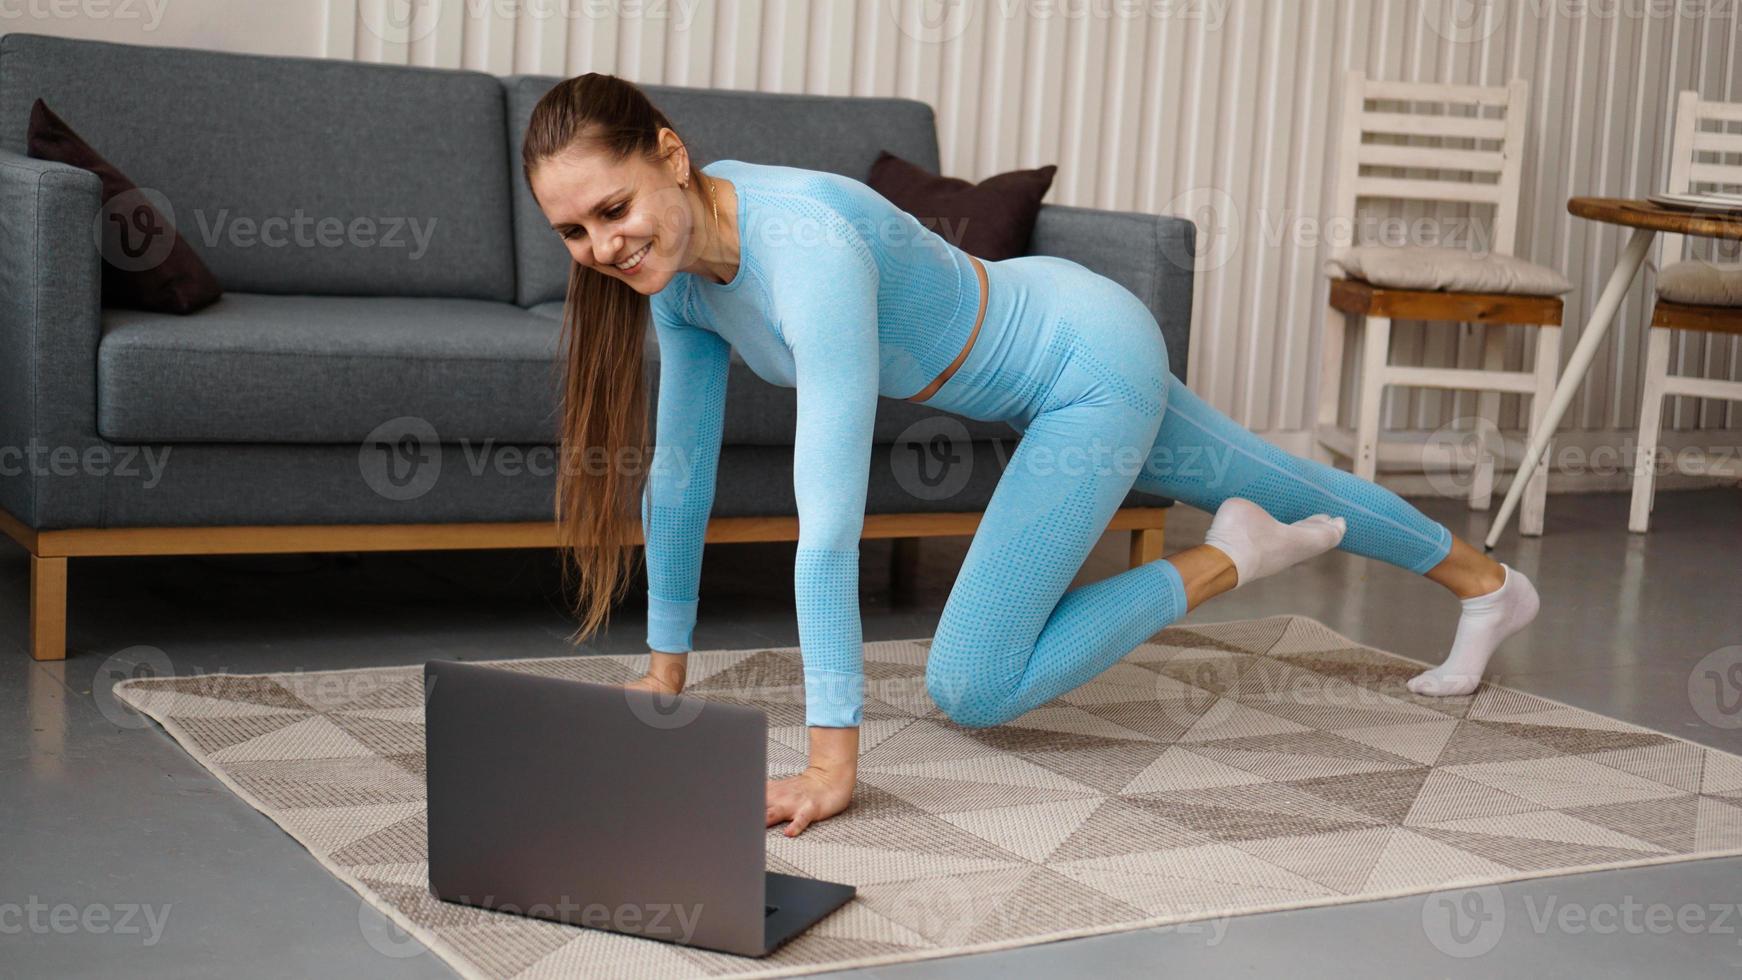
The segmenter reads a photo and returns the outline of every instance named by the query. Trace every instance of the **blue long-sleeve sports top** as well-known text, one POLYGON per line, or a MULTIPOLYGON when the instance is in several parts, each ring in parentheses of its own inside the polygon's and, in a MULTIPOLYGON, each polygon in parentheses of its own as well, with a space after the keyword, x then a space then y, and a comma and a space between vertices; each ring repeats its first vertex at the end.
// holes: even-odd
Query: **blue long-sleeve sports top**
POLYGON ((737 274, 724 285, 684 271, 649 299, 660 354, 654 456, 641 505, 648 587, 648 646, 656 651, 688 652, 696 616, 703 536, 713 502, 731 349, 759 378, 797 391, 793 484, 800 528, 793 579, 809 726, 858 726, 862 715, 864 676, 858 593, 858 553, 866 503, 874 420, 879 395, 904 399, 918 393, 948 366, 969 338, 979 307, 979 282, 967 254, 860 181, 830 173, 727 159, 711 162, 702 171, 734 184, 740 252, 737 274))

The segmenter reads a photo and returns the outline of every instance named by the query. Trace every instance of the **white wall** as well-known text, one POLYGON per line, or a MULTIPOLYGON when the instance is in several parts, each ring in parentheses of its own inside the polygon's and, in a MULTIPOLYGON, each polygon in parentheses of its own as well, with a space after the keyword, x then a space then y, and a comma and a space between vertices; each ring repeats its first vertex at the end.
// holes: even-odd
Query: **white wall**
MULTIPOLYGON (((1657 189, 1667 165, 1669 106, 1679 88, 1697 88, 1708 98, 1742 101, 1742 18, 1734 2, 1646 0, 954 0, 300 0, 278 3, 154 0, 167 7, 160 27, 148 33, 120 23, 13 18, 0 26, 141 41, 472 68, 499 73, 608 71, 639 81, 777 91, 908 96, 937 106, 945 173, 971 178, 1054 162, 1061 166, 1049 202, 1194 215, 1205 232, 1189 375, 1192 385, 1239 421, 1300 452, 1313 401, 1328 249, 1309 238, 1330 202, 1331 138, 1341 74, 1356 67, 1378 78, 1499 84, 1516 75, 1533 83, 1531 129, 1518 252, 1564 270, 1580 287, 1567 301, 1566 356, 1620 246, 1621 232, 1568 216, 1564 201, 1574 195, 1641 196, 1657 189)), ((1569 440, 1613 445, 1633 432, 1648 300, 1638 285, 1563 426, 1569 440)), ((1479 339, 1450 324, 1401 327, 1394 358, 1411 363, 1474 363, 1479 339)), ((1472 395, 1394 392, 1386 425, 1428 430, 1475 409, 1472 395)), ((1669 420, 1686 441, 1733 445, 1742 434, 1709 430, 1742 425, 1742 405, 1685 400, 1669 420)), ((1742 342, 1683 333, 1676 344, 1680 371, 1742 378, 1742 342)), ((1522 366, 1532 331, 1511 327, 1512 367, 1522 366)), ((1523 418, 1511 396, 1504 411, 1509 425, 1523 418)), ((18 6, 59 0, 0 0, 18 6)))

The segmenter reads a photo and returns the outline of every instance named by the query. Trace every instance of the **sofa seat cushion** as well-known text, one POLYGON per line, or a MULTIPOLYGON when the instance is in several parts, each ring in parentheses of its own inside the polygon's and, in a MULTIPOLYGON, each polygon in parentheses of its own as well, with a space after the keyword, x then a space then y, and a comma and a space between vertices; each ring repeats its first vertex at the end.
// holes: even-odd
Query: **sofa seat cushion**
MULTIPOLYGON (((410 298, 292 296, 232 293, 191 317, 107 308, 98 353, 98 430, 103 437, 117 442, 356 443, 388 421, 408 416, 428 422, 441 442, 555 443, 558 434, 560 302, 527 309, 490 301, 410 298)), ((723 441, 727 445, 791 446, 796 423, 796 393, 757 377, 733 351, 723 441)), ((897 399, 881 399, 873 437, 879 442, 897 442, 914 422, 949 413, 897 399)), ((947 433, 954 438, 1008 437, 1014 431, 1005 424, 948 416, 964 428, 947 433)), ((657 397, 659 348, 651 325, 645 337, 650 396, 657 397)))
POLYGON ((1572 282, 1556 270, 1509 255, 1472 253, 1463 249, 1443 247, 1367 245, 1344 249, 1326 264, 1327 274, 1359 279, 1378 287, 1405 290, 1553 296, 1572 291, 1572 282))
POLYGON ((1670 264, 1663 268, 1657 279, 1657 292, 1661 299, 1682 304, 1735 307, 1742 306, 1742 264, 1723 264, 1700 260, 1690 260, 1670 264))
POLYGON ((556 323, 508 303, 479 300, 230 293, 191 317, 106 308, 98 354, 98 430, 104 438, 121 442, 209 441, 299 443, 358 442, 387 421, 408 415, 426 420, 442 442, 494 439, 500 442, 551 443, 557 426, 556 323))
MULTIPOLYGON (((729 357, 726 409, 721 443, 728 446, 792 446, 797 420, 796 390, 768 383, 753 372, 734 348, 729 357)), ((1014 429, 1005 423, 975 420, 898 398, 880 398, 872 434, 876 443, 907 442, 942 435, 951 440, 978 440, 1013 437, 1014 429), (917 422, 939 418, 948 419, 947 429, 938 429, 935 422, 923 430, 909 431, 917 422)), ((659 347, 656 333, 650 323, 644 336, 651 397, 657 399, 659 347)), ((530 311, 560 324, 563 303, 549 302, 531 306, 530 311)), ((649 404, 652 416, 655 402, 649 404)))

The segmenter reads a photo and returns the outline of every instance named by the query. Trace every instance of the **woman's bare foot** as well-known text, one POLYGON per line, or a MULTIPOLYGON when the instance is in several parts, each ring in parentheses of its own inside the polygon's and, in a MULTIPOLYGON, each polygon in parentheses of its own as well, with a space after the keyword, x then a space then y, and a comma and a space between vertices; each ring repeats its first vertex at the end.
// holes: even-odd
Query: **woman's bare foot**
POLYGON ((681 693, 682 683, 674 683, 664 677, 653 674, 648 674, 624 684, 624 688, 647 690, 653 692, 673 695, 681 693))
POLYGON ((685 683, 687 666, 687 654, 650 650, 648 670, 644 676, 628 683, 624 687, 648 690, 654 692, 674 695, 680 693, 685 683))

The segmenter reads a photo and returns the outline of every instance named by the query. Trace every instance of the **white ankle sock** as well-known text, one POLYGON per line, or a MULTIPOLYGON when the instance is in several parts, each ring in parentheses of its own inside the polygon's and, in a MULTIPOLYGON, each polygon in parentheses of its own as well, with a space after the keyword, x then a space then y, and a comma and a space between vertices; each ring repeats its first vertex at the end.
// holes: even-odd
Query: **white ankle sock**
POLYGON ((1238 578, 1236 588, 1337 547, 1347 529, 1344 518, 1319 514, 1291 524, 1284 524, 1271 517, 1263 508, 1247 499, 1227 498, 1219 508, 1205 537, 1205 543, 1227 554, 1235 566, 1238 578))
POLYGON ((1423 696, 1458 696, 1470 694, 1477 688, 1490 658, 1501 642, 1535 619, 1539 606, 1538 594, 1527 577, 1503 564, 1506 576, 1500 588, 1491 593, 1462 600, 1463 609, 1450 653, 1442 664, 1411 679, 1407 684, 1410 691, 1423 696))

